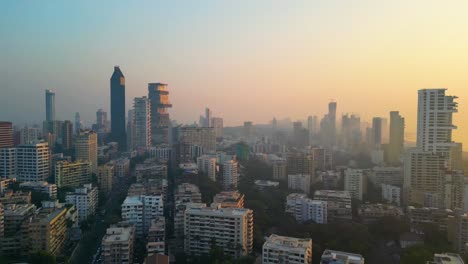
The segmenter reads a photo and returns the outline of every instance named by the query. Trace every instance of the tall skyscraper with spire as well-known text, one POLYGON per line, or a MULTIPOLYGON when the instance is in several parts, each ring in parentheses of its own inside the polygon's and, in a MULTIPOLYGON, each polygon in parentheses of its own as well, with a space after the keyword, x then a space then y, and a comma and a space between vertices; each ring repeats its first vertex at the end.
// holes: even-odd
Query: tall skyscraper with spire
POLYGON ((150 101, 151 107, 151 137, 153 145, 164 143, 168 143, 168 131, 170 124, 169 112, 168 114, 167 109, 173 107, 169 100, 169 92, 167 89, 168 84, 158 83, 148 83, 148 96, 150 101))
POLYGON ((48 122, 56 120, 55 115, 55 93, 51 90, 47 89, 45 92, 46 113, 46 121, 48 121, 48 122))
POLYGON ((126 142, 127 140, 125 126, 126 128, 125 115, 126 114, 125 107, 125 78, 119 67, 120 66, 115 66, 114 71, 110 79, 111 97, 111 138, 118 143, 120 151, 126 150, 126 142))

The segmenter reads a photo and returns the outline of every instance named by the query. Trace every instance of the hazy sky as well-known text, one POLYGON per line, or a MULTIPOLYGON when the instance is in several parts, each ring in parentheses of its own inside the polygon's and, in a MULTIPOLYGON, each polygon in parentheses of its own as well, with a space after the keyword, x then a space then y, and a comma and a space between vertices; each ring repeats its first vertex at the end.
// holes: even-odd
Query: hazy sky
POLYGON ((388 116, 389 110, 399 110, 406 117, 409 134, 414 133, 416 126, 417 89, 445 87, 450 94, 459 96, 459 112, 454 119, 459 128, 454 139, 468 143, 468 79, 468 1, 410 0, 378 1, 374 0, 360 1, 327 0, 281 1, 264 0, 210 1, 30 1, 0 1, 0 120, 10 120, 20 123, 45 120, 44 89, 56 90, 57 119, 72 119, 77 110, 86 121, 93 122, 97 108, 109 109, 109 81, 114 65, 120 65, 126 77, 127 108, 131 105, 133 97, 147 95, 147 82, 168 82, 172 104, 171 117, 181 122, 194 122, 208 105, 216 116, 223 116, 226 125, 237 125, 246 120, 265 123, 273 117, 303 119, 310 114, 322 115, 326 111, 328 100, 335 99, 338 103, 338 112, 354 112, 366 119, 376 116, 388 116))

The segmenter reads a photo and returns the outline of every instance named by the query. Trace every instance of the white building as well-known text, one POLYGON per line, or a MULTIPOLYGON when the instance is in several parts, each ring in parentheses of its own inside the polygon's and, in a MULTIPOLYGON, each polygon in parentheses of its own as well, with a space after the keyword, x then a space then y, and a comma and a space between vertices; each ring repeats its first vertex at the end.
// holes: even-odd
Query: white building
POLYGON ((163 194, 159 195, 150 195, 128 196, 124 201, 121 207, 122 209, 122 217, 123 221, 126 221, 134 224, 136 228, 136 236, 142 236, 148 230, 151 224, 151 220, 155 218, 163 215, 163 194))
POLYGON ((150 158, 155 158, 161 161, 168 161, 171 157, 172 150, 170 146, 166 144, 163 144, 155 146, 149 148, 148 150, 150 158))
POLYGON ((463 259, 460 255, 453 253, 442 253, 440 254, 434 254, 434 258, 433 261, 428 261, 427 264, 465 264, 464 260, 463 259))
POLYGON ((375 186, 379 186, 382 184, 386 184, 398 186, 402 186, 403 184, 403 168, 399 167, 374 167, 371 172, 369 178, 375 186))
POLYGON ((309 198, 304 194, 296 193, 292 193, 287 196, 286 201, 286 206, 285 212, 289 213, 295 217, 296 221, 301 222, 313 221, 313 222, 321 224, 327 224, 327 202, 325 201, 313 200, 309 198))
POLYGON ((84 221, 90 216, 95 215, 98 204, 98 191, 97 187, 93 187, 92 184, 84 184, 82 188, 76 188, 74 192, 67 193, 65 200, 67 204, 73 204, 77 209, 80 222, 84 221))
POLYGON ((312 239, 303 239, 290 237, 280 236, 273 234, 266 241, 263 245, 262 264, 275 264, 279 263, 298 264, 312 264, 312 239))
POLYGON ((29 144, 39 139, 41 135, 41 132, 39 128, 33 128, 25 127, 20 129, 20 144, 29 144))
POLYGON ((314 196, 314 200, 325 201, 327 202, 327 221, 331 222, 336 221, 347 221, 352 220, 352 213, 351 194, 347 191, 325 190, 316 190, 314 196))
POLYGON ((217 161, 216 157, 215 157, 208 155, 204 155, 202 156, 197 158, 197 164, 199 171, 208 176, 212 181, 216 181, 216 161, 217 161))
POLYGON ((50 152, 49 148, 48 143, 44 142, 34 142, 30 144, 20 145, 16 148, 17 173, 17 181, 46 181, 50 174, 50 152))
POLYGON ((452 122, 452 114, 458 112, 457 106, 459 105, 455 101, 457 97, 444 95, 447 89, 422 89, 418 91, 418 111, 417 134, 417 145, 422 151, 433 152, 448 156, 450 153, 450 148, 455 146, 452 140, 452 130, 456 128, 452 122))
POLYGON ((330 250, 326 249, 322 255, 320 264, 324 264, 335 263, 334 261, 341 261, 336 263, 357 264, 365 264, 365 260, 363 256, 359 254, 357 254, 345 252, 330 250))
POLYGON ((134 98, 134 116, 133 120, 134 124, 133 145, 132 147, 137 149, 139 148, 146 149, 151 146, 151 103, 149 99, 145 96, 139 97, 134 98))
POLYGON ((253 240, 253 214, 252 210, 241 208, 213 208, 188 208, 185 212, 184 234, 185 236, 185 252, 189 255, 196 255, 209 254, 213 239, 218 247, 223 248, 225 253, 235 257, 246 256, 252 252, 253 240))
POLYGON ((50 199, 56 199, 57 195, 57 184, 53 184, 43 181, 39 182, 26 182, 20 183, 20 187, 23 188, 29 188, 39 192, 45 193, 49 195, 50 199))
POLYGON ((237 189, 238 181, 239 177, 238 166, 238 162, 234 160, 230 160, 223 163, 223 182, 222 180, 223 188, 224 190, 237 189))
POLYGON ((308 174, 294 174, 292 175, 288 175, 288 188, 294 190, 300 190, 304 192, 305 193, 309 194, 310 190, 310 175, 308 174))
POLYGON ((17 176, 17 167, 16 152, 16 148, 0 148, 0 178, 16 178, 17 176))
POLYGON ((351 194, 352 198, 357 199, 362 201, 364 188, 364 178, 363 171, 358 169, 349 169, 349 168, 345 170, 344 175, 344 189, 345 191, 349 191, 351 194))
POLYGON ((395 204, 399 206, 401 205, 401 188, 399 187, 387 184, 381 184, 382 194, 382 199, 387 202, 395 204))

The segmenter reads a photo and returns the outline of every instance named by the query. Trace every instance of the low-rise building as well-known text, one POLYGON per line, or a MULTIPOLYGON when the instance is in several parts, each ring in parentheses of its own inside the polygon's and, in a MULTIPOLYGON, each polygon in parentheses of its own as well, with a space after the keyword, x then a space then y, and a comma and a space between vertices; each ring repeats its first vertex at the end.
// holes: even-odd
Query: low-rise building
POLYGON ((157 217, 159 218, 152 219, 151 222, 147 237, 147 247, 146 245, 147 253, 148 255, 157 254, 164 254, 166 246, 165 245, 165 219, 162 217, 157 217))
POLYGON ((3 193, 0 194, 0 203, 5 204, 3 205, 10 204, 30 204, 31 202, 31 192, 16 191, 16 192, 10 189, 9 189, 3 193))
POLYGON ((254 182, 258 189, 262 190, 266 188, 277 188, 279 186, 279 182, 274 181, 262 180, 257 180, 254 182))
POLYGON ((453 217, 455 215, 453 211, 449 209, 429 208, 427 207, 417 208, 413 206, 408 206, 406 212, 407 217, 409 221, 411 229, 417 232, 421 232, 423 226, 429 224, 433 224, 437 225, 440 231, 447 232, 447 225, 449 217, 453 217))
POLYGON ((142 164, 138 164, 136 167, 135 171, 137 182, 140 183, 150 180, 167 179, 167 165, 163 164, 156 160, 147 160, 142 164))
POLYGON ((105 235, 102 240, 102 252, 101 254, 103 261, 102 263, 107 264, 121 263, 122 264, 133 264, 133 254, 135 235, 135 227, 132 225, 126 225, 122 224, 108 228, 105 235))
POLYGON ((288 263, 291 264, 312 264, 312 239, 303 239, 290 237, 280 236, 274 234, 269 237, 263 245, 262 263, 265 264, 288 263))
POLYGON ((183 183, 178 185, 176 190, 175 193, 175 204, 188 203, 201 203, 201 194, 199 189, 196 185, 188 183, 183 183))
POLYGON ((29 225, 30 250, 31 254, 39 251, 46 251, 52 254, 57 255, 61 253, 64 247, 67 237, 68 232, 67 223, 67 208, 55 208, 57 209, 47 210, 43 209, 32 221, 29 225))
POLYGON ((399 207, 394 206, 390 205, 378 204, 364 204, 360 206, 358 210, 358 214, 360 218, 363 223, 370 223, 383 217, 394 217, 399 219, 404 216, 403 210, 399 207))
POLYGON ((382 199, 387 202, 390 203, 395 204, 399 206, 401 205, 401 187, 391 185, 387 184, 381 184, 382 194, 382 199))
POLYGON ((316 223, 323 224, 327 224, 327 202, 323 201, 309 199, 305 194, 296 193, 292 193, 287 196, 286 201, 286 212, 292 215, 297 221, 302 223, 305 222, 312 221, 316 223))
POLYGON ((326 249, 322 255, 320 264, 342 264, 340 263, 347 264, 365 264, 365 260, 363 256, 359 254, 345 252, 330 250, 326 249))

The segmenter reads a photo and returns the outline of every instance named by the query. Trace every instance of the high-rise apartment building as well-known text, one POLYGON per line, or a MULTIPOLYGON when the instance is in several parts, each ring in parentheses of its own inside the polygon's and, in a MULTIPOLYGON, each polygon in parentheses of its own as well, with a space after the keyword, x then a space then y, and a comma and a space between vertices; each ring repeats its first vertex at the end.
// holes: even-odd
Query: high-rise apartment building
POLYGON ((284 160, 278 160, 273 162, 272 167, 273 175, 273 179, 276 180, 287 181, 287 168, 286 161, 284 160))
POLYGON ((400 163, 400 160, 404 150, 404 139, 405 119, 400 115, 398 111, 391 111, 390 114, 390 136, 388 149, 388 153, 387 155, 389 164, 396 164, 400 163))
POLYGON ((77 187, 84 184, 91 182, 91 178, 92 170, 91 172, 92 164, 87 161, 79 161, 74 162, 62 161, 58 161, 55 165, 55 182, 59 188, 66 187, 77 187))
POLYGON ((309 138, 309 145, 312 145, 314 142, 314 137, 318 134, 319 130, 318 125, 318 120, 317 116, 308 116, 307 122, 307 126, 309 138))
POLYGON ((20 145, 16 148, 17 176, 18 181, 47 181, 50 174, 50 152, 49 148, 48 143, 42 142, 33 142, 32 144, 20 145))
POLYGON ((76 160, 83 161, 87 161, 91 163, 91 172, 96 174, 98 163, 97 146, 98 142, 96 133, 92 131, 82 131, 76 136, 75 141, 75 156, 76 160))
POLYGON ((140 237, 147 231, 151 223, 151 219, 154 219, 156 217, 163 216, 163 194, 157 194, 159 195, 153 194, 155 195, 149 195, 127 196, 123 203, 121 207, 122 211, 122 220, 134 224, 136 228, 136 235, 140 237))
POLYGON ((151 131, 152 135, 151 137, 153 145, 168 143, 168 133, 170 125, 170 118, 167 109, 173 107, 169 100, 169 92, 167 88, 168 85, 163 83, 148 83, 148 97, 150 101, 151 105, 151 131))
POLYGON ((319 190, 314 192, 314 200, 324 201, 327 202, 327 219, 329 222, 344 221, 348 221, 352 220, 352 215, 351 194, 347 191, 325 190, 319 190))
POLYGON ((346 114, 342 116, 342 145, 347 149, 351 151, 352 150, 356 149, 361 142, 361 132, 360 125, 361 127, 360 119, 357 115, 351 114, 352 115, 346 114))
POLYGON ((226 190, 236 190, 237 188, 239 177, 238 166, 238 162, 234 160, 228 160, 230 161, 226 161, 222 164, 223 166, 222 181, 223 189, 226 190))
POLYGON ((382 122, 382 118, 378 117, 374 117, 372 121, 372 145, 373 149, 381 149, 383 141, 382 137, 383 133, 382 122))
POLYGON ((440 154, 432 152, 424 151, 418 148, 414 148, 407 151, 405 155, 404 166, 404 201, 408 204, 417 204, 430 207, 443 207, 443 196, 445 181, 445 167, 446 161, 445 157, 440 154))
POLYGON ((215 205, 220 207, 221 208, 244 208, 244 195, 240 193, 237 191, 224 191, 219 193, 214 196, 212 205, 211 206, 215 205))
POLYGON ((9 148, 14 146, 13 137, 13 126, 11 122, 1 121, 0 122, 0 148, 9 148))
POLYGON ((365 187, 364 185, 365 183, 363 171, 358 169, 351 169, 349 168, 345 170, 344 175, 344 189, 345 191, 349 191, 352 197, 352 198, 357 199, 362 201, 364 191, 365 187))
POLYGON ((29 225, 29 234, 31 249, 31 253, 34 253, 38 251, 47 251, 54 255, 60 254, 64 248, 67 238, 68 231, 67 224, 67 208, 63 207, 64 208, 58 208, 50 212, 44 210, 35 217, 29 225))
POLYGON ((16 148, 0 148, 0 178, 16 178, 17 176, 17 163, 16 152, 16 148))
POLYGON ((75 114, 75 118, 74 122, 75 124, 74 134, 79 134, 82 128, 82 123, 81 118, 79 112, 76 112, 75 114))
POLYGON ((149 99, 145 96, 143 97, 138 97, 134 99, 134 127, 133 142, 133 147, 139 149, 137 148, 148 149, 151 145, 151 104, 149 99))
POLYGON ((306 194, 300 193, 291 193, 286 197, 286 201, 285 212, 291 214, 298 222, 303 223, 311 220, 315 223, 322 224, 327 224, 327 202, 323 201, 309 199, 306 194))
POLYGON ((107 118, 107 112, 106 112, 102 109, 98 109, 98 110, 96 113, 96 126, 98 131, 101 131, 106 132, 107 130, 108 121, 107 118))
POLYGON ((36 141, 40 139, 41 133, 40 129, 35 127, 25 127, 20 129, 20 144, 28 144, 34 141, 36 141))
POLYGON ((190 255, 198 255, 209 254, 212 246, 212 242, 215 242, 218 247, 223 248, 225 253, 237 258, 248 255, 252 252, 253 242, 253 214, 252 210, 240 208, 207 208, 194 207, 186 209, 185 213, 184 233, 185 239, 185 252, 190 255))
POLYGON ((291 153, 288 153, 287 158, 287 172, 289 175, 294 174, 307 174, 311 176, 313 178, 315 175, 315 164, 313 156, 305 153, 299 152, 295 152, 291 153))
POLYGON ((203 148, 204 153, 212 152, 216 152, 216 137, 215 133, 214 128, 210 127, 195 127, 187 126, 180 129, 180 142, 183 144, 197 145, 203 148))
POLYGON ((309 194, 310 192, 310 187, 311 179, 310 181, 311 176, 308 174, 289 174, 288 177, 288 188, 292 190, 299 190, 305 193, 309 194))
POLYGON ((52 121, 56 120, 55 111, 55 92, 54 92, 51 90, 46 90, 45 93, 46 114, 46 118, 45 120, 49 122, 52 121))
POLYGON ((417 134, 417 147, 424 151, 439 153, 445 156, 448 156, 450 152, 450 148, 454 146, 452 139, 452 130, 456 128, 453 124, 452 114, 458 111, 458 105, 455 101, 457 97, 455 96, 449 96, 445 95, 446 89, 423 89, 418 91, 418 111, 417 134))
POLYGON ((271 234, 267 239, 263 245, 262 262, 264 264, 289 263, 287 264, 312 264, 312 239, 304 239, 289 237, 282 236, 271 234))
POLYGON ((111 138, 119 144, 119 150, 126 150, 126 127, 125 116, 126 112, 125 107, 125 78, 119 66, 115 66, 114 71, 110 79, 111 101, 111 138))

